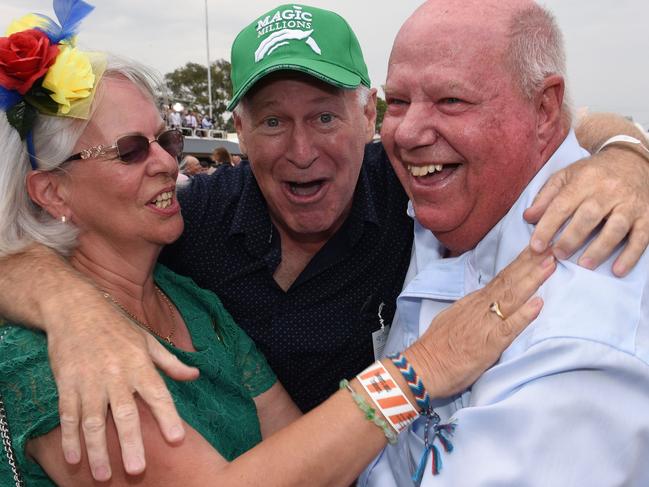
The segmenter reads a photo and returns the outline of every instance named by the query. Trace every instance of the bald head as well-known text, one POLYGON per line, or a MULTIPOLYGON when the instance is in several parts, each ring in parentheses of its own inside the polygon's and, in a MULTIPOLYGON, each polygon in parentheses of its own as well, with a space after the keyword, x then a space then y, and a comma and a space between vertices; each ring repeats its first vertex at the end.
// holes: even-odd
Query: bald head
POLYGON ((184 158, 184 174, 191 176, 204 172, 204 168, 201 165, 199 160, 193 156, 189 155, 184 158))
MULTIPOLYGON (((390 60, 392 65, 393 54, 410 50, 421 43, 432 30, 453 30, 460 29, 464 32, 466 41, 485 51, 498 50, 504 64, 516 79, 521 90, 528 99, 532 99, 536 89, 540 87, 545 77, 556 73, 566 79, 566 64, 562 35, 554 17, 549 11, 532 0, 428 0, 417 9, 406 21, 397 35, 390 60)), ((571 115, 567 94, 562 108, 569 126, 571 115)), ((451 57, 455 52, 446 53, 451 57)))
MULTIPOLYGON (((461 27, 473 32, 489 32, 491 36, 500 34, 504 43, 508 31, 510 20, 518 13, 524 10, 536 6, 535 2, 528 0, 428 0, 417 9, 406 21, 401 28, 396 38, 394 47, 400 47, 404 44, 410 44, 413 34, 422 30, 445 29, 461 27)), ((473 38, 467 37, 466 42, 473 42, 473 38)))
POLYGON ((417 21, 418 18, 430 21, 438 21, 446 23, 455 21, 467 24, 485 25, 494 26, 499 23, 505 25, 517 12, 536 6, 536 2, 532 0, 428 0, 419 7, 404 24, 403 29, 407 26, 409 22, 417 21))

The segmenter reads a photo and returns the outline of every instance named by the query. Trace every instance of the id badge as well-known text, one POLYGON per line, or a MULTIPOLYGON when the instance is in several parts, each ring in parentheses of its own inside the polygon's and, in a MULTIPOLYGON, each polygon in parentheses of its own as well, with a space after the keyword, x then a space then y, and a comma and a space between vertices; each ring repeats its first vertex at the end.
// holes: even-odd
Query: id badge
POLYGON ((382 302, 379 307, 378 312, 378 316, 381 327, 380 329, 372 333, 372 340, 375 360, 378 360, 383 357, 383 353, 388 337, 390 329, 390 325, 386 326, 383 318, 381 313, 385 303, 382 302))
POLYGON ((390 329, 390 325, 386 326, 383 326, 378 330, 372 333, 372 340, 373 344, 374 356, 375 360, 378 360, 383 357, 383 353, 388 337, 390 329))

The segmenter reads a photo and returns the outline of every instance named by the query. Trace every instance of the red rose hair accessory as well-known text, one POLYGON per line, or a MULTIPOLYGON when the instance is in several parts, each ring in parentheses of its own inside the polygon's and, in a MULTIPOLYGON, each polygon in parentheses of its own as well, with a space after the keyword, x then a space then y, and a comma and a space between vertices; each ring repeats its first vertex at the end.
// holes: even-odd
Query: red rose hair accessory
POLYGON ((105 61, 95 55, 79 52, 73 44, 79 23, 95 8, 82 0, 54 0, 54 8, 59 24, 48 17, 40 14, 29 14, 11 24, 7 30, 6 37, 0 38, 0 110, 5 111, 9 123, 26 143, 32 168, 37 169, 32 136, 32 129, 38 112, 50 115, 87 118, 94 89, 105 67, 105 61))

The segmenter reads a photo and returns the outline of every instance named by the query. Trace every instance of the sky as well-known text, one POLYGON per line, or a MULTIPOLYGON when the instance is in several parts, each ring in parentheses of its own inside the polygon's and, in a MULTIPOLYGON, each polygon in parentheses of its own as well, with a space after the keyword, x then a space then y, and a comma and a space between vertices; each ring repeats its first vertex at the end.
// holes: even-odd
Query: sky
MULTIPOLYGON (((565 36, 569 75, 568 81, 575 106, 586 106, 595 111, 612 111, 632 118, 649 128, 649 36, 647 29, 649 2, 645 0, 546 0, 541 3, 553 11, 565 36)), ((189 62, 206 63, 205 0, 90 0, 97 8, 83 23, 79 38, 80 47, 106 50, 143 62, 164 74, 189 62)), ((418 0, 309 0, 307 4, 336 11, 347 19, 359 38, 374 86, 379 87, 385 82, 387 60, 393 40, 401 24, 422 1, 418 0)), ((238 31, 257 17, 278 4, 277 0, 207 0, 209 27, 210 59, 229 59, 230 46, 238 31)), ((3 31, 10 21, 29 12, 38 12, 54 17, 51 0, 0 0, 0 27, 3 31)))

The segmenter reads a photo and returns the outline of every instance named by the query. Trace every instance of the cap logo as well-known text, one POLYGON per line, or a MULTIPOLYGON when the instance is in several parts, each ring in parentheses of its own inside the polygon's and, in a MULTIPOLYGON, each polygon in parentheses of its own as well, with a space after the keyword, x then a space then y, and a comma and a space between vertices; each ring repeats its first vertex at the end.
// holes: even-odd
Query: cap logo
POLYGON ((304 41, 316 54, 321 55, 321 50, 317 43, 311 36, 314 30, 312 27, 312 14, 302 10, 302 7, 294 5, 292 9, 278 11, 259 20, 256 29, 259 37, 270 33, 272 34, 261 42, 258 48, 255 52, 255 62, 259 62, 269 55, 277 49, 290 43, 290 41, 304 41))

